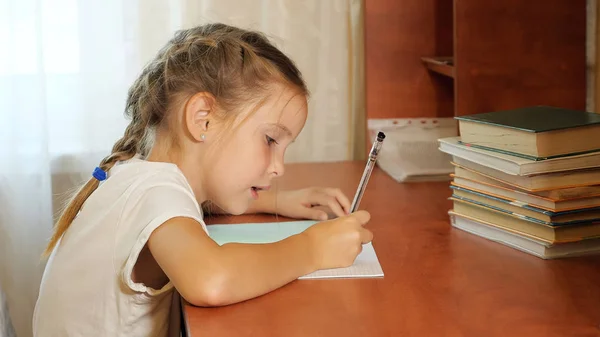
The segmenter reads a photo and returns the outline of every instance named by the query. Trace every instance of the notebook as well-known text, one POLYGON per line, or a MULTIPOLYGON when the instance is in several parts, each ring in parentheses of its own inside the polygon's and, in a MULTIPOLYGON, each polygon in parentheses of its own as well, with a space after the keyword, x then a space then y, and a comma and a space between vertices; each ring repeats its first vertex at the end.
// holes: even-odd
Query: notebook
MULTIPOLYGON (((289 221, 285 222, 259 223, 237 224, 217 224, 207 226, 208 231, 211 238, 220 245, 231 242, 244 243, 269 243, 282 240, 292 235, 298 234, 316 223, 316 221, 289 221)), ((372 243, 364 244, 362 251, 355 260, 352 266, 344 268, 328 269, 319 270, 315 272, 302 276, 298 279, 352 278, 384 277, 384 274, 378 259, 372 243)))

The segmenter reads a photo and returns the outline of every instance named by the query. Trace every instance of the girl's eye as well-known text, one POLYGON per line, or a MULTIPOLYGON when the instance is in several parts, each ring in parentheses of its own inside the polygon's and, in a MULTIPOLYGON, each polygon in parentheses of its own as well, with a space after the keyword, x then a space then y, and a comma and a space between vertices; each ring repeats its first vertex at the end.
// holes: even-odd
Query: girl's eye
POLYGON ((274 142, 274 144, 278 144, 276 140, 267 135, 266 137, 267 143, 268 145, 272 145, 274 142))

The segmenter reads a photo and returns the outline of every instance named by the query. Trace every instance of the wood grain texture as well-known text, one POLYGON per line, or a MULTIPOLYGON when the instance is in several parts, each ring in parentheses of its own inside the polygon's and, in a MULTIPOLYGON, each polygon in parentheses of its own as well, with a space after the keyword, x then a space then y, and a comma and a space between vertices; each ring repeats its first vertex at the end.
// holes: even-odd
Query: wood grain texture
MULTIPOLYGON (((428 183, 398 184, 376 167, 360 207, 371 212, 372 218, 368 226, 374 233, 373 243, 385 274, 382 279, 326 280, 299 280, 256 299, 220 308, 202 308, 184 305, 184 317, 191 336, 354 336, 358 337, 395 336, 596 336, 600 335, 600 256, 547 261, 450 227, 447 211, 451 208, 448 183, 428 183)), ((341 187, 347 195, 352 196, 364 168, 364 162, 296 164, 289 166, 278 188, 284 189, 316 185, 341 187)), ((272 216, 215 217, 208 223, 228 223, 254 221, 274 221, 272 216)))
POLYGON ((600 22, 597 21, 600 19, 600 5, 599 7, 596 0, 596 11, 592 14, 588 13, 595 26, 595 31, 593 35, 594 43, 595 45, 591 48, 594 48, 595 59, 593 61, 593 65, 592 67, 594 75, 594 92, 593 107, 593 111, 600 114, 600 22))
POLYGON ((438 74, 428 71, 421 61, 421 56, 441 56, 452 55, 453 44, 452 39, 452 0, 365 0, 365 62, 367 118, 449 117, 453 115, 453 102, 454 96, 452 80, 438 74))
POLYGON ((429 70, 440 74, 446 76, 453 78, 455 73, 454 68, 452 64, 453 60, 453 57, 421 57, 424 64, 429 70))
POLYGON ((586 106, 586 0, 508 0, 502 1, 454 0, 455 45, 454 49, 455 65, 456 115, 463 115, 514 108, 531 105, 547 105, 584 110, 586 106))

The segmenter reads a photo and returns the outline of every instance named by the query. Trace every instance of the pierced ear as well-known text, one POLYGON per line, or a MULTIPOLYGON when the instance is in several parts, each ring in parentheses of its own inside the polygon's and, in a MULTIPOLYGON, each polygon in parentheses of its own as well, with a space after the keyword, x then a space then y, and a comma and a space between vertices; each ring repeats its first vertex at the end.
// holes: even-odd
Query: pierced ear
POLYGON ((213 118, 214 97, 209 93, 203 92, 199 92, 189 99, 185 107, 185 125, 190 136, 195 140, 199 142, 202 142, 206 136, 204 134, 207 132, 210 119, 213 118))

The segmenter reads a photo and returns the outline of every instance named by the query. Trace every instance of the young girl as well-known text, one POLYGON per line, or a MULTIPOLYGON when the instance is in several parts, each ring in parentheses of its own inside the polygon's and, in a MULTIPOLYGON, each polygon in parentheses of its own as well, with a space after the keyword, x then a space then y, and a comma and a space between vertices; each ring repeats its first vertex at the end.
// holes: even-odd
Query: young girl
POLYGON ((130 89, 125 110, 131 121, 124 134, 62 214, 47 250, 50 255, 42 281, 34 316, 35 336, 165 336, 171 331, 178 335, 177 295, 197 306, 220 306, 247 300, 271 291, 315 270, 351 265, 364 244, 372 240, 372 233, 362 226, 370 219, 364 210, 348 215, 349 201, 338 189, 313 188, 276 194, 268 191, 272 180, 284 174, 283 159, 285 150, 303 128, 307 115, 307 88, 293 62, 260 34, 220 24, 212 24, 178 32, 143 71, 130 89), (299 234, 272 244, 216 244, 207 234, 200 205, 210 202, 226 213, 275 212, 290 217, 326 220, 326 213, 310 208, 314 205, 327 205, 339 218, 321 222, 299 234))

